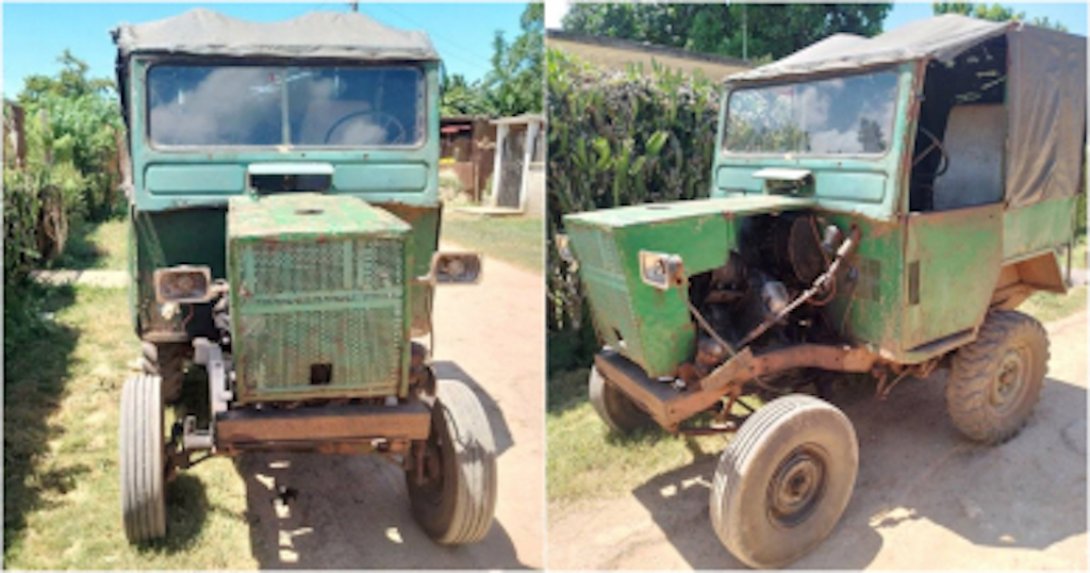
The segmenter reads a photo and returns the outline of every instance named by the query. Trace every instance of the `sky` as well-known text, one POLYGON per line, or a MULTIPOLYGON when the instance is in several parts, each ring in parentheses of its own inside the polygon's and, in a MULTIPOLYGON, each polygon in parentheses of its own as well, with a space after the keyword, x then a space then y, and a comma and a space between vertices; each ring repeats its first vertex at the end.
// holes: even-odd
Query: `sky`
MULTIPOLYGON (((999 1, 1003 5, 1013 7, 1016 12, 1024 12, 1028 18, 1048 16, 1049 20, 1063 22, 1072 33, 1087 36, 1087 8, 1085 2, 1071 3, 1012 3, 999 1)), ((887 30, 899 27, 907 22, 932 17, 931 2, 907 3, 897 2, 884 22, 884 28, 887 30)), ((545 24, 547 28, 560 28, 563 15, 567 12, 570 2, 566 0, 546 0, 545 24)))
MULTIPOLYGON (((122 3, 40 4, 5 2, 1 6, 3 21, 3 94, 10 99, 22 89, 24 76, 35 73, 52 75, 59 69, 56 59, 66 47, 90 65, 90 74, 95 77, 113 77, 115 49, 108 32, 121 22, 137 23, 166 18, 196 7, 207 7, 235 17, 258 21, 273 21, 286 19, 314 10, 349 11, 348 2, 256 4, 178 3, 122 3)), ((494 31, 501 30, 510 42, 520 33, 519 18, 526 4, 381 4, 360 2, 360 11, 392 27, 427 30, 449 74, 463 74, 470 82, 479 79, 489 71, 494 31)))

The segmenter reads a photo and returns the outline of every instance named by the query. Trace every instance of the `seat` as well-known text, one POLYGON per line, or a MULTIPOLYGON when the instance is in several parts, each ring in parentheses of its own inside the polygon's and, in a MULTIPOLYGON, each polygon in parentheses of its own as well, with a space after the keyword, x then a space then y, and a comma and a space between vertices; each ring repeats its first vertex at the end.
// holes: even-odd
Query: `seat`
POLYGON ((1005 108, 1002 104, 955 105, 951 110, 945 132, 943 144, 948 156, 949 165, 947 171, 935 180, 933 195, 933 210, 941 211, 998 202, 1002 200, 1004 193, 1003 165, 1007 127, 1007 116, 1005 108))

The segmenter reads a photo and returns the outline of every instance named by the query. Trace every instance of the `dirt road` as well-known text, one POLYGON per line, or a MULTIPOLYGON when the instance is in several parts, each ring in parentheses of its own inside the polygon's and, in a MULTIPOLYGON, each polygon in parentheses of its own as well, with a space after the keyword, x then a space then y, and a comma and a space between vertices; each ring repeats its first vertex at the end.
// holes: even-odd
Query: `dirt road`
MULTIPOLYGON (((1085 312, 1049 325, 1052 357, 1042 399, 1027 427, 1012 441, 999 447, 976 446, 963 439, 946 419, 941 375, 929 380, 907 380, 884 402, 876 402, 868 393, 835 394, 833 399, 853 420, 860 442, 860 472, 853 497, 838 527, 821 546, 792 566, 803 569, 911 568, 1036 569, 1085 569, 1087 565, 1087 424, 1087 316, 1085 312)), ((554 568, 633 569, 743 568, 718 542, 708 520, 709 484, 717 459, 711 457, 650 479, 626 496, 549 509, 549 566, 554 568)))
POLYGON ((377 457, 347 457, 312 455, 255 455, 242 458, 237 466, 246 483, 252 551, 261 568, 373 568, 490 569, 537 568, 543 565, 544 489, 543 478, 544 418, 544 290, 542 277, 494 259, 486 259, 482 283, 475 286, 448 286, 438 289, 435 320, 436 344, 435 365, 440 379, 458 379, 473 387, 488 411, 497 446, 499 490, 496 519, 487 539, 476 545, 451 548, 434 544, 412 520, 402 471, 377 457), (291 487, 299 493, 286 507, 274 501, 277 487, 291 487))

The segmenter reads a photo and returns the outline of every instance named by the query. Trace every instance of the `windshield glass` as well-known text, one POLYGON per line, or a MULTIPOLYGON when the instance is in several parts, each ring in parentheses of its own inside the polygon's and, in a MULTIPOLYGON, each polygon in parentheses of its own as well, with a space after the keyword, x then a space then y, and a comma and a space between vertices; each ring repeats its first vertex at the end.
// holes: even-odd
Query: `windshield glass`
POLYGON ((149 133, 153 143, 170 146, 413 146, 423 141, 425 129, 425 98, 424 75, 420 69, 412 67, 348 67, 212 66, 172 65, 153 65, 148 74, 149 133))
POLYGON ((856 76, 734 90, 729 97, 723 147, 726 152, 741 153, 878 154, 884 153, 889 146, 897 95, 897 72, 892 70, 856 76))

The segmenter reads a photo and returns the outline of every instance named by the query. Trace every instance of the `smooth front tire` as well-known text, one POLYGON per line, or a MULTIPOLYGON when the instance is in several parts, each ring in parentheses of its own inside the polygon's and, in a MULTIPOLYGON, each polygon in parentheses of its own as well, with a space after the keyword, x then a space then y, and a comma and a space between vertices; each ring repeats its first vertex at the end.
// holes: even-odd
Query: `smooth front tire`
POLYGON ((417 482, 415 469, 410 469, 406 475, 413 515, 429 536, 439 543, 451 545, 474 543, 482 540, 487 535, 493 519, 497 494, 495 450, 494 439, 486 413, 477 397, 469 387, 458 381, 446 380, 439 382, 436 400, 432 408, 432 422, 431 433, 426 443, 423 484, 417 482))
POLYGON ((988 444, 1000 443, 1013 437, 1024 426, 1040 397, 1049 358, 1049 343, 1046 332, 1040 322, 1030 316, 1014 311, 999 310, 989 313, 975 341, 957 350, 953 358, 946 389, 947 409, 952 422, 957 429, 972 440, 988 444))
POLYGON ((122 391, 120 430, 120 468, 122 513, 126 536, 131 543, 142 543, 163 537, 166 531, 164 440, 163 435, 163 408, 160 379, 156 376, 138 375, 127 379, 122 391))
POLYGON ((652 418, 601 374, 596 367, 591 367, 588 383, 589 400, 600 418, 614 431, 623 434, 630 434, 640 429, 653 427, 655 424, 652 418))
POLYGON ((731 553, 750 567, 775 568, 791 563, 812 549, 829 535, 845 510, 853 490, 858 468, 858 447, 854 429, 844 414, 832 405, 808 395, 794 394, 773 400, 748 418, 721 456, 714 478, 710 502, 711 520, 717 536, 731 553))

